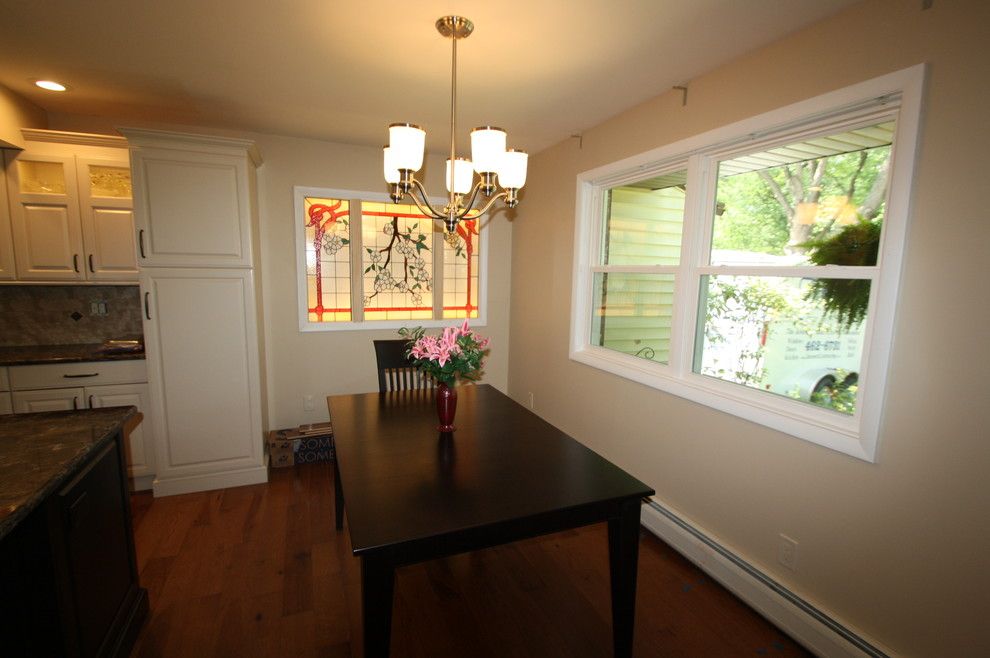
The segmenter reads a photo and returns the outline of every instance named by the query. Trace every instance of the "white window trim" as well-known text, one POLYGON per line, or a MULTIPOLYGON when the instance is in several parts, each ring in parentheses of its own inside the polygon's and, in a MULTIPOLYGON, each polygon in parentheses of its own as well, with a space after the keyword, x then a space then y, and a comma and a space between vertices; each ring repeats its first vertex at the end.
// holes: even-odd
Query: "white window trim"
POLYGON ((914 164, 918 142, 926 65, 919 64, 670 144, 577 175, 577 186, 571 328, 569 354, 571 359, 869 462, 876 462, 895 323, 895 312, 910 208, 914 164), (593 345, 589 342, 593 308, 593 274, 597 260, 603 190, 616 185, 645 178, 688 165, 688 189, 700 189, 702 179, 714 183, 705 170, 723 152, 779 134, 785 134, 834 116, 839 120, 861 108, 877 107, 877 99, 900 97, 882 242, 871 298, 856 415, 850 416, 692 372, 695 330, 698 313, 698 283, 700 274, 719 269, 707 267, 707 255, 702 252, 710 228, 701 206, 708 194, 689 195, 685 216, 680 268, 676 278, 670 364, 664 365, 593 345))
MULTIPOLYGON (((296 258, 297 302, 299 328, 300 332, 394 330, 404 327, 420 326, 426 328, 437 328, 462 324, 463 319, 425 319, 334 322, 310 322, 308 315, 307 277, 305 247, 305 228, 301 220, 305 207, 304 197, 351 199, 373 202, 393 203, 390 197, 384 193, 301 186, 294 186, 294 214, 296 258)), ((488 252, 488 214, 480 217, 478 238, 479 252, 478 317, 469 319, 471 326, 482 327, 487 326, 488 252)), ((430 203, 440 206, 446 203, 445 199, 430 198, 430 203)), ((442 270, 434 273, 434 279, 444 274, 442 270)))

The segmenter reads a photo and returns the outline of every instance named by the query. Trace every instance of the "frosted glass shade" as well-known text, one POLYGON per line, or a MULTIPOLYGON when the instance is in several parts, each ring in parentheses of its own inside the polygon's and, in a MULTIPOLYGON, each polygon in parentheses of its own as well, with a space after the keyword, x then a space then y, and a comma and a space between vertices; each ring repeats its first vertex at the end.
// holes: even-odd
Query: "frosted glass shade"
POLYGON ((528 160, 528 156, 527 152, 512 149, 508 149, 502 156, 500 165, 498 171, 498 181, 501 187, 508 189, 519 189, 524 186, 526 179, 528 160))
POLYGON ((493 173, 497 172, 502 157, 506 150, 506 132, 498 128, 485 126, 474 129, 471 133, 471 140, 472 158, 474 165, 474 170, 480 173, 493 173))
POLYGON ((389 184, 394 184, 399 182, 400 176, 398 169, 395 165, 391 147, 387 145, 383 147, 383 165, 385 181, 389 184))
POLYGON ((422 167, 426 132, 413 124, 403 123, 389 125, 389 144, 395 168, 399 170, 406 169, 416 172, 422 167))
MULTIPOLYGON (((454 188, 452 191, 458 194, 466 194, 471 191, 474 170, 471 161, 461 158, 457 158, 454 162, 454 179, 453 177, 454 188)), ((451 177, 451 160, 446 160, 445 183, 448 191, 451 191, 450 187, 451 177)))

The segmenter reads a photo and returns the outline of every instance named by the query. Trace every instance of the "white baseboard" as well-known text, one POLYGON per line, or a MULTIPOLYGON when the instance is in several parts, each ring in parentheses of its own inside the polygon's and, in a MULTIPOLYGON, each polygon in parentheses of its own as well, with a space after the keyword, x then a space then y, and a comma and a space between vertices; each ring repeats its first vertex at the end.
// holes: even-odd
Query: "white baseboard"
POLYGON ((268 482, 268 470, 266 466, 257 466, 249 468, 232 471, 155 479, 152 486, 154 497, 159 497, 241 486, 264 483, 268 482))
POLYGON ((866 638, 784 587, 719 543, 703 530, 690 522, 682 515, 654 498, 642 508, 642 524, 794 639, 816 655, 828 657, 882 658, 892 654, 876 642, 866 638))

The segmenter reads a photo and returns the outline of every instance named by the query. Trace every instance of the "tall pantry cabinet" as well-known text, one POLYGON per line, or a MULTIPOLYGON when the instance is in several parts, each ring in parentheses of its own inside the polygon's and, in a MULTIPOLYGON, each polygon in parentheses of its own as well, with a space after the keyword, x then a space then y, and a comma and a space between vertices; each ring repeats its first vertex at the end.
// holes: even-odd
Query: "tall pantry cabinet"
POLYGON ((262 163, 254 143, 245 140, 136 129, 121 129, 131 148, 135 224, 139 262, 149 385, 155 411, 157 476, 152 489, 159 496, 267 482, 262 440, 267 422, 258 280, 256 169, 262 163))

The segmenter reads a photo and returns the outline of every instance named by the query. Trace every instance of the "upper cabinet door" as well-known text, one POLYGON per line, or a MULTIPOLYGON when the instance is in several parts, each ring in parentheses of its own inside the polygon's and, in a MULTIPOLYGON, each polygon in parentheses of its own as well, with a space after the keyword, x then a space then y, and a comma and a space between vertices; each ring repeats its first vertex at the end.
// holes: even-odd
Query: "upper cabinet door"
POLYGON ((7 195, 6 172, 6 162, 0 156, 0 167, 4 167, 4 171, 0 173, 0 280, 11 280, 16 278, 13 242, 10 221, 9 207, 7 195))
POLYGON ((94 281, 137 281, 138 271, 132 203, 132 191, 130 167, 127 160, 108 160, 78 157, 76 159, 80 197, 80 209, 86 258, 87 279, 94 281))
POLYGON ((253 203, 254 171, 247 156, 192 150, 142 146, 133 150, 131 156, 135 195, 134 202, 135 220, 138 236, 139 263, 143 266, 196 267, 252 267, 251 234, 255 209, 253 203))
POLYGON ((80 223, 74 158, 46 155, 15 154, 9 151, 6 155, 8 187, 10 199, 11 221, 18 278, 22 280, 81 280, 85 279, 83 243, 80 223))

